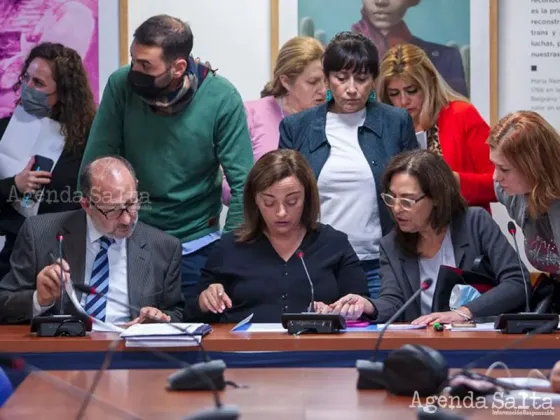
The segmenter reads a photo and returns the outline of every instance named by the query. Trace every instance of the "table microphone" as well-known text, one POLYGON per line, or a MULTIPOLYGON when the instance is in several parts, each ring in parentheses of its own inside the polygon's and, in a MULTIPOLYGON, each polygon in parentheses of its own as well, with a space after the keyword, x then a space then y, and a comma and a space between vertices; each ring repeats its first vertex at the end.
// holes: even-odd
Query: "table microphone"
MULTIPOLYGON (((192 365, 169 376, 169 383, 171 388, 175 390, 209 390, 213 389, 222 390, 225 388, 226 382, 224 378, 224 372, 226 365, 223 360, 210 360, 210 359, 202 343, 195 334, 190 333, 187 329, 178 326, 166 320, 155 319, 147 316, 156 321, 170 325, 173 328, 194 339, 203 355, 205 361, 192 365), (210 378, 210 383, 205 379, 210 378)), ((73 284, 74 288, 84 293, 97 295, 105 297, 109 301, 113 302, 135 312, 141 313, 141 309, 126 303, 110 297, 107 293, 98 292, 95 288, 89 286, 78 284, 73 284)))
MULTIPOLYGON (((508 344, 501 349, 486 353, 484 355, 463 367, 458 374, 449 379, 449 383, 455 378, 462 376, 469 379, 480 380, 508 389, 524 389, 521 387, 503 383, 496 379, 485 375, 472 372, 475 367, 483 362, 486 362, 507 351, 532 338, 538 334, 548 330, 551 323, 555 328, 558 323, 558 319, 549 321, 530 331, 527 334, 508 344)), ((464 397, 468 395, 487 395, 492 394, 494 390, 489 391, 473 388, 467 380, 465 383, 460 383, 451 387, 450 392, 451 396, 464 397)))
POLYGON ((60 302, 59 315, 63 315, 64 313, 64 295, 65 289, 64 291, 63 271, 62 263, 63 259, 63 255, 62 248, 63 236, 62 234, 58 234, 56 238, 58 243, 58 254, 60 270, 60 302))
POLYGON ((433 283, 433 279, 427 279, 387 322, 382 329, 377 340, 372 359, 368 360, 357 360, 356 365, 359 375, 357 385, 357 389, 384 389, 395 395, 414 396, 416 391, 420 396, 432 395, 438 392, 447 379, 448 375, 448 367, 442 355, 437 351, 427 346, 407 344, 391 352, 383 363, 376 361, 377 356, 383 336, 388 327, 417 299, 421 292, 428 289, 433 283))
POLYGON ((558 315, 547 313, 536 313, 531 311, 529 300, 529 291, 532 287, 525 275, 524 266, 521 257, 516 236, 516 227, 513 221, 508 221, 508 232, 512 235, 515 251, 518 257, 518 262, 521 272, 524 284, 525 298, 525 312, 521 312, 516 314, 508 313, 500 315, 495 321, 494 328, 504 333, 517 334, 524 334, 536 328, 542 333, 551 333, 557 328, 558 322, 558 315), (551 327, 553 319, 556 319, 556 325, 551 327), (548 326, 548 329, 542 329, 541 326, 548 326))
POLYGON ((308 308, 308 312, 315 312, 314 308, 315 296, 314 289, 314 285, 312 281, 306 266, 304 259, 304 253, 301 249, 299 250, 298 250, 296 255, 297 257, 301 262, 310 286, 311 296, 310 304, 309 304, 308 308))
POLYGON ((530 282, 528 283, 526 278, 522 261, 516 237, 516 227, 513 221, 509 221, 507 226, 508 230, 512 237, 514 244, 515 249, 518 259, 518 261, 524 283, 525 297, 525 313, 530 313, 531 312, 529 300, 529 296, 528 289, 531 287, 530 282))
MULTIPOLYGON (((60 269, 60 306, 58 315, 54 315, 38 316, 31 319, 31 332, 35 332, 38 337, 65 337, 69 337, 85 336, 87 331, 91 331, 91 324, 87 324, 82 317, 74 315, 68 315, 64 314, 64 301, 65 293, 63 277, 63 265, 62 267, 63 254, 62 249, 63 235, 58 233, 56 237, 58 252, 58 262, 60 269)), ((57 260, 51 252, 50 255, 53 264, 57 264, 57 260)))
MULTIPOLYGON (((198 388, 205 389, 211 390, 215 406, 209 409, 205 409, 185 418, 184 420, 237 420, 239 417, 239 409, 235 406, 224 406, 221 401, 217 388, 211 378, 205 370, 194 370, 195 377, 194 380, 199 381, 205 384, 206 388, 198 388)), ((108 369, 120 338, 118 338, 112 341, 107 351, 101 368, 96 374, 79 410, 76 420, 82 420, 90 401, 103 373, 108 369)), ((162 351, 151 348, 140 341, 138 344, 149 352, 163 360, 169 361, 177 364, 183 367, 183 370, 188 370, 195 367, 183 361, 162 351)), ((178 388, 172 388, 171 383, 169 389, 175 390, 178 388)), ((236 384, 231 382, 235 387, 240 387, 236 384)), ((169 378, 167 382, 171 382, 169 378)))
POLYGON ((333 314, 320 314, 315 312, 314 307, 315 297, 314 286, 306 266, 304 259, 304 250, 298 249, 296 253, 297 258, 301 261, 304 270, 310 287, 310 302, 307 308, 307 312, 295 313, 283 313, 281 316, 281 322, 284 328, 288 329, 288 333, 298 335, 304 333, 338 333, 346 327, 345 319, 341 315, 333 314))

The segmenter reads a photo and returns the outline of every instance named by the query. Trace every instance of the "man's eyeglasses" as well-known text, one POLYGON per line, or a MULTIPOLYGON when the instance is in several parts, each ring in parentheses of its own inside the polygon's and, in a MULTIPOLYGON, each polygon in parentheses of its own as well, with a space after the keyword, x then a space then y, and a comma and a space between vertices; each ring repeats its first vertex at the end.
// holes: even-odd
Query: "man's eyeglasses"
POLYGON ((398 202, 404 210, 409 211, 413 208, 415 204, 427 196, 423 195, 416 199, 402 198, 398 198, 386 193, 382 193, 381 196, 383 200, 387 206, 393 208, 398 202))
POLYGON ((94 202, 90 201, 91 206, 98 210, 102 214, 109 220, 115 220, 121 217, 125 210, 132 218, 136 216, 140 207, 140 203, 137 201, 128 204, 122 207, 118 207, 106 210, 99 208, 94 202))

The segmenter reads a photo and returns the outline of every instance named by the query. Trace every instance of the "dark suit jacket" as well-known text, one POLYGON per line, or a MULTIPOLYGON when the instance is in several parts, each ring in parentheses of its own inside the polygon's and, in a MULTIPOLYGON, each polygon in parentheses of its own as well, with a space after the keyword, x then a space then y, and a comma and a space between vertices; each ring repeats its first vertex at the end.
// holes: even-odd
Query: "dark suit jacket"
MULTIPOLYGON (((387 105, 379 102, 367 103, 366 119, 363 126, 358 129, 358 137, 360 146, 370 166, 375 180, 378 197, 378 205, 383 235, 387 234, 393 226, 393 221, 385 205, 380 196, 382 192, 381 179, 385 167, 394 156, 404 151, 419 148, 411 118, 406 110, 387 105)), ((330 154, 330 145, 326 136, 326 124, 328 104, 323 104, 296 114, 291 115, 283 119, 280 126, 280 148, 295 149, 305 156, 310 164, 317 179, 330 154)))
MULTIPOLYGON (((477 317, 493 316, 517 310, 525 305, 525 285, 517 254, 492 217, 482 208, 470 207, 463 216, 454 220, 451 225, 451 235, 454 251, 456 267, 470 271, 476 258, 480 256, 486 256, 489 263, 490 273, 497 281, 497 286, 465 306, 477 317)), ((388 320, 420 287, 420 279, 418 259, 407 254, 396 244, 394 231, 380 241, 380 265, 381 287, 379 297, 372 300, 377 311, 376 321, 381 322, 388 320)), ((420 296, 405 311, 400 321, 409 322, 421 316, 421 302, 420 296)), ((525 278, 530 278, 527 269, 523 267, 525 278)))
MULTIPOLYGON (((86 213, 82 210, 34 216, 26 219, 18 236, 11 260, 12 269, 0 282, 0 320, 4 323, 17 323, 29 321, 32 317, 33 294, 36 289, 36 278, 41 269, 53 262, 48 254, 58 255, 56 236, 60 233, 64 235, 63 248, 63 255, 70 267, 72 281, 77 284, 83 284, 85 271, 86 237, 86 213)), ((133 233, 127 241, 128 304, 139 308, 147 306, 156 307, 170 316, 175 323, 181 321, 184 303, 181 291, 181 245, 179 240, 139 221, 133 233)), ((77 313, 67 296, 64 302, 66 313, 77 313)), ((135 310, 131 314, 132 319, 139 315, 135 310)), ((53 308, 58 308, 61 303, 57 302, 53 308)), ((81 293, 77 292, 77 297, 81 300, 81 293)))

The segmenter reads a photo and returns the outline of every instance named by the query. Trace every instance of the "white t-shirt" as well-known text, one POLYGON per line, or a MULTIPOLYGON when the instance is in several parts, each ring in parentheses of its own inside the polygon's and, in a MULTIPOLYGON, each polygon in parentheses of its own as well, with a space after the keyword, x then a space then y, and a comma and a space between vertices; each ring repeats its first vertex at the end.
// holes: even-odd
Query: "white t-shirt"
POLYGON ((364 124, 366 115, 366 109, 354 113, 344 114, 327 113, 326 134, 330 147, 330 154, 319 176, 318 183, 321 205, 321 222, 330 225, 336 229, 346 233, 353 248, 360 260, 370 260, 379 258, 379 242, 382 235, 377 200, 377 194, 375 182, 371 168, 358 142, 358 128, 364 124))
POLYGON ((432 312, 432 308, 434 293, 436 287, 440 266, 444 265, 452 267, 456 266, 453 246, 451 238, 450 229, 448 229, 438 253, 432 258, 418 258, 419 267, 420 281, 421 283, 429 279, 433 280, 432 285, 426 290, 421 292, 421 311, 422 315, 429 314, 432 312))

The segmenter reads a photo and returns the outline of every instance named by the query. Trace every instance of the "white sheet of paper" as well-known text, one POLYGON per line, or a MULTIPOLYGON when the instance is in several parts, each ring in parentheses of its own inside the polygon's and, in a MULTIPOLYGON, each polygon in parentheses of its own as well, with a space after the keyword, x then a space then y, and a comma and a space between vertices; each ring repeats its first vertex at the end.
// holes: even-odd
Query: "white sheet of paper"
POLYGON ((178 327, 191 334, 192 334, 199 328, 205 324, 199 323, 175 323, 171 324, 163 323, 149 323, 147 324, 136 324, 131 326, 122 333, 121 337, 128 339, 132 337, 143 337, 144 340, 148 336, 165 336, 165 339, 172 339, 176 337, 180 339, 192 339, 192 337, 186 336, 184 332, 180 331, 174 327, 178 327))
MULTIPOLYGON (((104 322, 93 318, 92 330, 96 332, 112 332, 123 333, 124 329, 113 324, 104 322)), ((76 295, 75 290, 71 281, 67 281, 69 282, 65 282, 65 290, 75 308, 84 315, 89 316, 81 305, 76 295)))
MULTIPOLYGON (((282 333, 287 331, 282 325, 281 323, 254 323, 250 324, 248 328, 239 332, 248 332, 252 333, 259 332, 257 333, 266 332, 277 333, 282 332, 282 333)), ((400 324, 393 324, 388 327, 387 331, 394 331, 413 330, 422 329, 426 327, 422 325, 400 324)), ((371 332, 378 332, 383 328, 385 324, 378 324, 376 330, 372 330, 371 332)), ((232 330, 233 333, 237 331, 232 330)))
POLYGON ((287 330, 283 327, 281 323, 254 323, 247 327, 249 328, 240 332, 286 332, 287 330))
POLYGON ((422 131, 416 133, 417 140, 421 149, 426 149, 427 147, 427 135, 426 131, 422 131))
POLYGON ((183 338, 179 340, 174 340, 162 339, 150 340, 142 339, 138 340, 126 339, 125 343, 125 347, 152 347, 156 348, 175 347, 192 347, 200 345, 200 340, 196 340, 189 337, 190 341, 183 338))
MULTIPOLYGON (((422 329, 427 328, 423 325, 401 324, 391 324, 387 329, 387 331, 394 331, 413 330, 422 329)), ((380 330, 384 328, 385 324, 377 324, 377 329, 380 330)))
MULTIPOLYGON (((60 124, 49 118, 38 118, 29 114, 19 105, 15 110, 0 142, 0 179, 14 176, 23 170, 32 156, 39 155, 52 159, 55 167, 64 147, 64 138, 60 131, 60 124)), ((27 206, 23 206, 23 201, 15 201, 12 205, 18 212, 26 217, 37 214, 39 205, 30 200, 27 206)))

